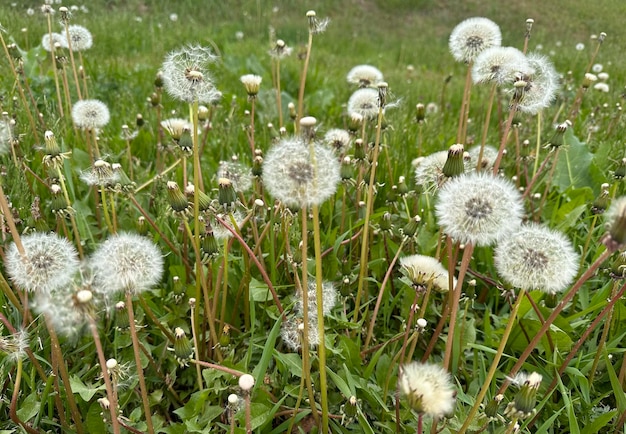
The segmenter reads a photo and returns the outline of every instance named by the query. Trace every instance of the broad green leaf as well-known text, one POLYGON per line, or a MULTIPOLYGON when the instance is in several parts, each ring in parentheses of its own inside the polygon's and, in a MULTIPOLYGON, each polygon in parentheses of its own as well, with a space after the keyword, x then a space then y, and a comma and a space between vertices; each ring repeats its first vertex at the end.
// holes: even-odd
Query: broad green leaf
POLYGON ((99 386, 95 387, 92 385, 85 385, 80 378, 76 376, 72 376, 70 379, 70 383, 73 393, 78 393, 84 401, 88 402, 92 399, 94 395, 100 391, 106 390, 105 385, 103 384, 99 386))
POLYGON ((584 186, 591 187, 595 186, 589 175, 589 166, 592 160, 593 154, 588 149, 585 143, 580 142, 573 132, 570 127, 565 134, 565 139, 566 145, 560 150, 554 176, 553 185, 557 186, 561 193, 571 187, 579 188, 584 186))
POLYGON ((35 393, 32 393, 25 398, 18 406, 17 413, 18 417, 23 421, 28 421, 38 414, 40 407, 41 403, 39 402, 35 393))
POLYGON ((249 295, 250 301, 259 302, 264 302, 272 300, 272 296, 266 283, 257 280, 252 278, 250 282, 249 295))

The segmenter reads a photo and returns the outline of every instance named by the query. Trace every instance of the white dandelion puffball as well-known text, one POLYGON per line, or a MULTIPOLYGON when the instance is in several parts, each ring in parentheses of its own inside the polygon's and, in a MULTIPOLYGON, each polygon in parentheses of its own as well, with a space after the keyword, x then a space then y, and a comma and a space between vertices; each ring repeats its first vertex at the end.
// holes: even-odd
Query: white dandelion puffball
POLYGON ((187 46, 178 50, 171 52, 166 56, 162 66, 162 74, 164 86, 167 93, 174 98, 189 103, 196 101, 200 103, 211 103, 218 100, 222 95, 215 87, 209 69, 209 67, 217 61, 217 56, 213 55, 208 47, 196 46, 187 46))
MULTIPOLYGON (((337 303, 338 296, 338 292, 335 286, 332 282, 322 282, 322 301, 323 315, 325 316, 330 313, 337 303)), ((310 281, 308 284, 308 288, 307 295, 308 293, 307 305, 309 314, 317 314, 317 286, 316 282, 310 281)), ((294 309, 298 312, 303 312, 303 303, 302 296, 299 296, 294 309)))
POLYGON ((519 227, 524 210, 520 194, 512 183, 504 179, 485 172, 472 172, 450 179, 440 188, 435 210, 439 223, 443 228, 444 232, 459 242, 464 244, 471 243, 478 246, 484 246, 491 245, 519 227))
POLYGON ((20 237, 24 250, 24 257, 20 254, 15 243, 11 244, 6 254, 5 268, 10 279, 17 287, 30 292, 49 292, 61 287, 67 286, 72 280, 74 274, 78 269, 79 261, 76 249, 68 240, 52 233, 33 233, 20 237))
POLYGON ((475 83, 494 83, 498 85, 510 84, 514 83, 516 74, 520 72, 528 74, 532 72, 526 56, 519 49, 512 47, 493 46, 485 50, 478 55, 474 61, 472 69, 472 78, 475 83))
POLYGON ((449 49, 456 61, 469 63, 474 60, 480 53, 488 48, 501 45, 501 32, 499 26, 491 20, 481 17, 474 17, 465 20, 458 24, 453 30, 449 39, 449 49))
POLYGON ((101 101, 94 99, 77 101, 72 108, 72 120, 77 127, 84 129, 88 129, 101 128, 108 124, 110 117, 110 113, 106 104, 101 101))
POLYGON ((319 144, 314 144, 314 157, 310 156, 309 146, 305 144, 299 139, 284 139, 268 151, 263 163, 263 182, 270 194, 288 206, 296 207, 319 205, 335 193, 338 184, 340 180, 340 165, 331 149, 319 144))
POLYGON ((90 263, 94 276, 94 283, 102 292, 111 293, 122 291, 128 291, 132 293, 139 293, 152 287, 160 281, 163 271, 163 257, 157 246, 148 238, 132 233, 119 233, 110 236, 91 256, 90 263))
POLYGON ((549 107, 556 97, 556 94, 559 87, 559 79, 558 74, 550 60, 545 56, 532 53, 527 56, 529 65, 533 71, 530 75, 522 74, 521 79, 527 83, 523 90, 523 97, 517 103, 517 107, 520 111, 531 114, 536 114, 543 109, 549 107))
POLYGON ((438 365, 428 363, 412 362, 412 363, 401 366, 398 382, 400 391, 407 399, 410 406, 419 413, 429 415, 435 417, 441 417, 453 413, 455 405, 455 392, 450 375, 445 369, 438 365))
POLYGON ((86 28, 82 26, 78 25, 69 25, 67 31, 69 34, 69 44, 65 34, 63 34, 64 37, 61 41, 61 45, 65 48, 69 48, 73 51, 83 51, 91 48, 93 44, 93 40, 91 32, 86 28))
POLYGON ((570 284, 577 274, 579 257, 568 238, 563 234, 540 225, 532 224, 521 227, 515 232, 500 241, 495 249, 494 262, 499 275, 507 282, 516 288, 527 290, 540 290, 550 294, 554 294, 565 290, 570 284))
POLYGON ((362 88, 355 91, 348 100, 347 107, 348 114, 351 115, 355 113, 366 119, 373 119, 377 118, 379 111, 379 93, 377 89, 369 88, 362 88))
POLYGON ((358 85, 360 87, 364 87, 375 86, 384 80, 382 72, 377 68, 373 66, 369 65, 357 65, 351 69, 348 73, 346 77, 347 82, 349 83, 358 85))

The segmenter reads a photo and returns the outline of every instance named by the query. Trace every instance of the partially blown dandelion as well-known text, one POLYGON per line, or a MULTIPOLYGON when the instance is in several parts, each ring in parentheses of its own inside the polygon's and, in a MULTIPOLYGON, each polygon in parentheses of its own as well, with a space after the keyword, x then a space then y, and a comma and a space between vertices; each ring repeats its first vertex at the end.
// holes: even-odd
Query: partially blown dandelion
MULTIPOLYGON (((447 291, 449 288, 449 273, 436 258, 417 254, 400 258, 400 264, 401 270, 412 286, 425 288, 432 285, 432 287, 442 291, 447 291)), ((453 287, 456 287, 456 279, 453 277, 453 287)))

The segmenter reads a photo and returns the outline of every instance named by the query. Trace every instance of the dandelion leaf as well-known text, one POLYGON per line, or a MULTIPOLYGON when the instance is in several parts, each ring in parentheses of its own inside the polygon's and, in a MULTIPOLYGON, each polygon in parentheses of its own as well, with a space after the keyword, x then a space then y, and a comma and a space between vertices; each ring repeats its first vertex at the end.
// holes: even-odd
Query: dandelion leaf
POLYGON ((579 188, 582 187, 593 187, 595 184, 590 172, 590 168, 593 157, 586 144, 579 141, 579 139, 573 134, 572 129, 568 129, 565 134, 565 140, 566 146, 560 151, 555 172, 553 185, 555 185, 561 193, 571 187, 579 188))

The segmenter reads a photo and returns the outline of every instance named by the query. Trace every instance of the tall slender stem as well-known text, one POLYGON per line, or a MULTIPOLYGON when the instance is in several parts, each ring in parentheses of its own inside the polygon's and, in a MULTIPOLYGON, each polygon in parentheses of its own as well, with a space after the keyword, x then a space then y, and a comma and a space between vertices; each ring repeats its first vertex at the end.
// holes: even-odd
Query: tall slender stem
POLYGON ((310 58, 312 46, 313 38, 313 33, 309 30, 308 40, 305 57, 303 69, 301 76, 300 85, 298 95, 298 103, 295 122, 295 127, 297 133, 300 127, 300 120, 303 116, 303 103, 306 81, 310 58))

